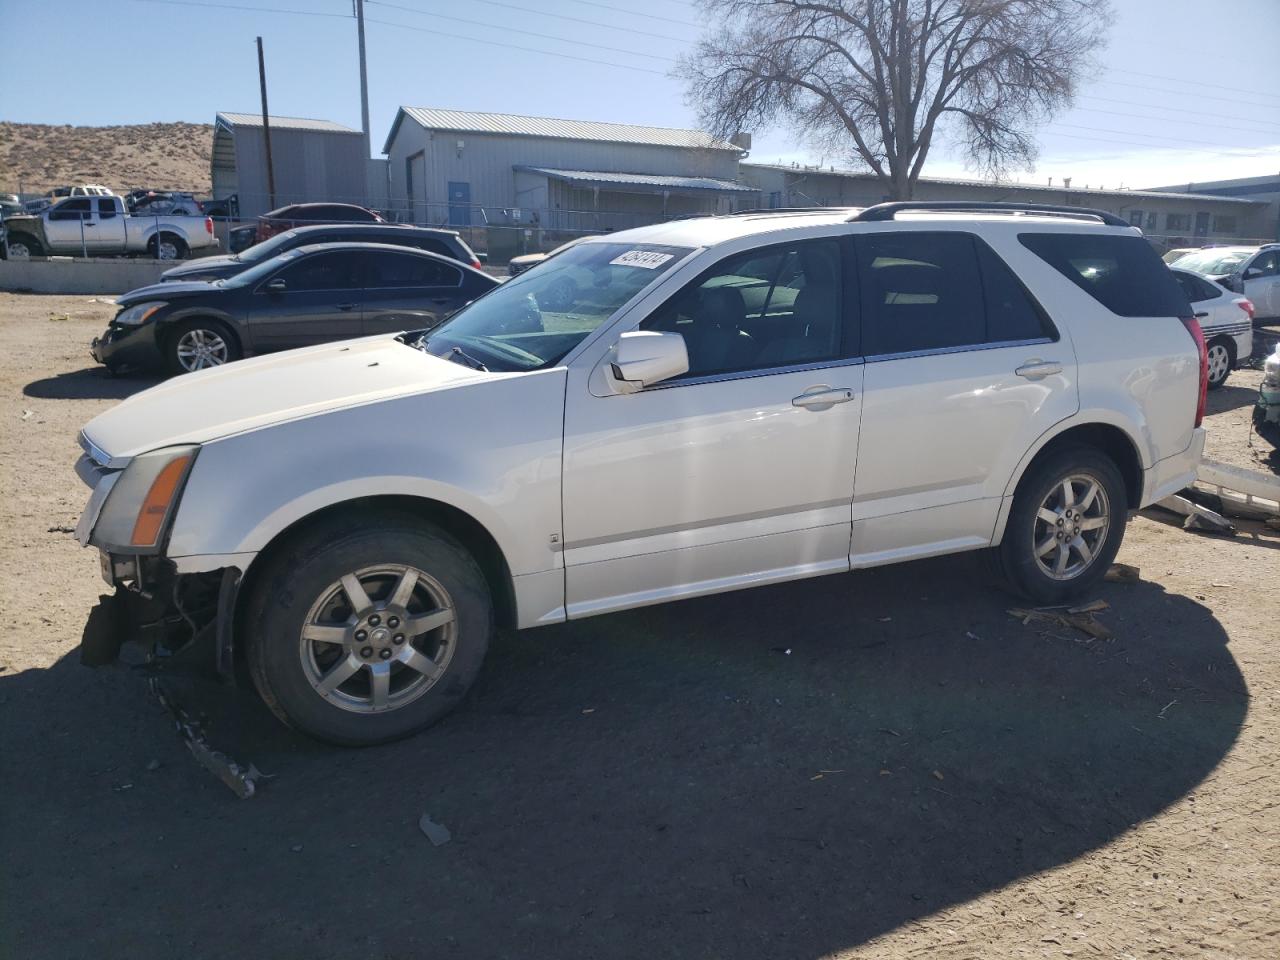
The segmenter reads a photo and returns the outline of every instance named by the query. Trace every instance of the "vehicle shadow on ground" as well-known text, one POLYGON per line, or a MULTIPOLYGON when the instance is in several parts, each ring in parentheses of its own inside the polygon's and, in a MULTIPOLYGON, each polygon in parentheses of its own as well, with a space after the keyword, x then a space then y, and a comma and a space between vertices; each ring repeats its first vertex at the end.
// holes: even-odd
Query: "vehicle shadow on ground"
POLYGON ((1210 416, 1243 407, 1251 407, 1258 401, 1258 391, 1257 387, 1234 386, 1228 382, 1217 388, 1208 392, 1206 396, 1206 414, 1210 416))
POLYGON ((108 399, 121 400, 161 382, 162 378, 148 375, 111 375, 103 367, 92 367, 29 382, 22 390, 25 396, 41 399, 108 399))
POLYGON ((71 654, 50 669, 0 677, 9 805, 7 928, 26 956, 229 956, 245 949, 259 956, 406 957, 442 950, 461 957, 817 957, 855 946, 918 918, 1081 856, 1186 795, 1221 761, 1238 735, 1250 699, 1222 628, 1204 606, 1150 583, 1102 585, 1112 643, 1020 622, 1004 612, 1016 603, 979 580, 972 560, 961 556, 678 603, 501 637, 470 700, 433 730, 391 746, 350 751, 315 744, 282 728, 245 692, 222 709, 213 738, 234 756, 277 776, 251 801, 241 801, 190 760, 137 677, 82 669, 71 654), (433 847, 417 828, 423 812, 453 831, 450 844, 433 847))

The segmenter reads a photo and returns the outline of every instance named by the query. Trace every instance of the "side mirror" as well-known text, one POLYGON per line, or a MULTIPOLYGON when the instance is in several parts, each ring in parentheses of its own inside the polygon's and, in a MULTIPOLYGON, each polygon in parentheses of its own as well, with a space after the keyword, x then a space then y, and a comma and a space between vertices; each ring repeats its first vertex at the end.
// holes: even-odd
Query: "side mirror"
POLYGON ((285 280, 281 278, 274 278, 266 284, 266 289, 272 293, 284 293, 287 289, 287 284, 285 280))
POLYGON ((689 368, 688 352, 683 336, 677 333, 650 331, 633 331, 622 334, 615 348, 615 358, 611 365, 613 376, 624 393, 631 393, 687 372, 689 368))

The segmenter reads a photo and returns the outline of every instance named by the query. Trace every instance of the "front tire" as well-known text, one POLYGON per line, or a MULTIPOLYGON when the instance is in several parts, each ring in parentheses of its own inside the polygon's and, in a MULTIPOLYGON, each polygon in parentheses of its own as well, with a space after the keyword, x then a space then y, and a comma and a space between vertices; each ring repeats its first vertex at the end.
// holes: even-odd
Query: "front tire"
POLYGON ((1114 462, 1094 447, 1080 445, 1062 448, 1034 464, 1019 484, 1000 546, 993 549, 992 557, 999 573, 1012 590, 1041 604, 1059 604, 1092 588, 1108 570, 1122 542, 1128 509, 1124 480, 1114 462))
POLYGON ((461 702, 480 670, 495 625, 488 583, 469 551, 443 531, 403 514, 387 512, 345 516, 314 527, 273 558, 256 582, 248 604, 248 667, 257 689, 270 709, 289 725, 317 739, 348 746, 371 745, 405 737, 434 723, 461 702))
POLYGON ((169 372, 176 375, 215 367, 240 359, 241 351, 238 341, 222 323, 211 320, 190 320, 179 324, 163 338, 163 349, 165 364, 169 372))
POLYGON ((1235 344, 1231 338, 1225 337, 1217 337, 1210 341, 1207 347, 1208 369, 1208 389, 1217 389, 1224 384, 1236 363, 1235 344))
POLYGON ((12 260, 23 261, 44 255, 43 248, 37 240, 25 234, 17 234, 7 238, 7 251, 8 259, 12 260))

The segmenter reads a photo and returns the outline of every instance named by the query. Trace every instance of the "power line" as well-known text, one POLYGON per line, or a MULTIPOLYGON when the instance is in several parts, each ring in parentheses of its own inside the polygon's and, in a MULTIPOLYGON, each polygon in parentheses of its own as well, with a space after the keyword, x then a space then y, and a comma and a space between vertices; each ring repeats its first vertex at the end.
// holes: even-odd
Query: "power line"
POLYGON ((594 0, 570 0, 572 2, 613 12, 643 17, 650 20, 658 20, 686 26, 701 28, 703 24, 669 17, 658 17, 649 13, 617 7, 594 0))
POLYGON ((381 0, 367 0, 368 3, 424 16, 492 29, 500 29, 505 33, 516 33, 557 42, 574 43, 580 46, 588 46, 593 49, 614 52, 672 63, 676 63, 677 59, 668 57, 600 44, 583 44, 579 41, 568 37, 541 33, 520 29, 440 14, 381 0))
MULTIPOLYGON (((1183 114, 1212 117, 1218 119, 1224 119, 1235 120, 1267 126, 1276 126, 1280 128, 1280 124, 1272 124, 1268 122, 1232 115, 1226 115, 1215 112, 1190 110, 1180 107, 1170 107, 1133 101, 1102 97, 1084 93, 1080 98, 1095 101, 1159 110, 1171 111, 1183 114)), ((1175 118, 1150 118, 1166 120, 1175 118)))
MULTIPOLYGON (((1267 104, 1235 98, 1230 98, 1205 94, 1175 91, 1180 96, 1220 101, 1245 105, 1262 107, 1268 109, 1280 109, 1275 104, 1267 104)), ((1161 88, 1132 83, 1125 81, 1113 81, 1111 83, 1123 86, 1159 92, 1167 95, 1170 91, 1161 88)))
POLYGON ((547 50, 506 43, 499 41, 460 35, 432 29, 366 17, 366 23, 374 23, 391 27, 415 31, 437 36, 534 53, 545 56, 578 61, 598 65, 641 72, 659 76, 668 76, 665 72, 648 68, 589 58, 547 50))
POLYGON ((352 19, 351 14, 345 14, 271 7, 199 2, 195 0, 130 0, 133 2, 214 9, 249 11, 257 13, 265 13, 288 14, 317 17, 345 19, 352 19))
MULTIPOLYGON (((632 34, 682 43, 691 43, 691 41, 678 37, 635 29, 629 27, 560 14, 551 13, 497 0, 472 0, 476 2, 507 9, 527 14, 533 14, 543 17, 548 17, 608 29, 616 30, 632 34)), ((377 0, 366 0, 371 4, 377 0)), ((420 10, 416 12, 427 12, 420 10)))
POLYGON ((1075 129, 1108 134, 1116 134, 1122 136, 1135 136, 1161 140, 1168 142, 1184 143, 1202 146, 1218 147, 1223 145, 1219 143, 1186 138, 1168 137, 1161 134, 1148 134, 1133 130, 1117 130, 1065 123, 1051 124, 1051 125, 1068 129, 1075 129))
MULTIPOLYGON (((1173 118, 1145 116, 1141 114, 1085 107, 1078 108, 1081 112, 1093 114, 1103 114, 1113 116, 1150 120, 1166 121, 1173 118)), ((1280 135, 1269 131, 1243 128, 1227 125, 1207 123, 1199 121, 1195 125, 1199 127, 1221 129, 1249 133, 1264 136, 1280 135)))
POLYGON ((1239 86, 1215 84, 1204 82, 1198 79, 1189 79, 1163 75, 1152 74, 1112 67, 1107 67, 1108 71, 1122 73, 1154 79, 1183 83, 1190 83, 1202 86, 1226 90, 1237 93, 1239 92, 1239 86))

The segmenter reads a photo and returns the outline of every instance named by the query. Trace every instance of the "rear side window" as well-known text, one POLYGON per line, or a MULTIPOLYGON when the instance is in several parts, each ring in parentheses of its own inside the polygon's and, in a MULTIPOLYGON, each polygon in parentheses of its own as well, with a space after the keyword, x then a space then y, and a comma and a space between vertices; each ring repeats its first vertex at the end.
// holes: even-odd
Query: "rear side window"
POLYGON ((378 253, 371 257, 371 274, 369 286, 386 288, 407 287, 455 287, 461 285, 461 272, 438 261, 425 257, 387 253, 378 253))
POLYGON ((1014 273, 1000 257, 980 239, 974 239, 980 265, 987 319, 986 342, 994 343, 1029 340, 1043 338, 1057 339, 1057 332, 1042 309, 1034 301, 1014 273))
POLYGON ((1187 297, 1167 267, 1143 237, 1096 233, 1023 233, 1018 236, 1021 243, 1113 313, 1125 317, 1189 316, 1191 312, 1187 297))
POLYGON ((444 243, 438 240, 432 239, 424 239, 415 243, 415 246, 427 252, 447 257, 451 259, 457 259, 455 252, 444 243))
POLYGON ((1223 292, 1221 288, 1215 289, 1212 284, 1193 275, 1182 271, 1174 271, 1174 277, 1192 303, 1198 302, 1216 298, 1223 292))
POLYGON ((116 216, 116 211, 115 204, 113 199, 99 199, 97 202, 99 219, 108 219, 116 216))

